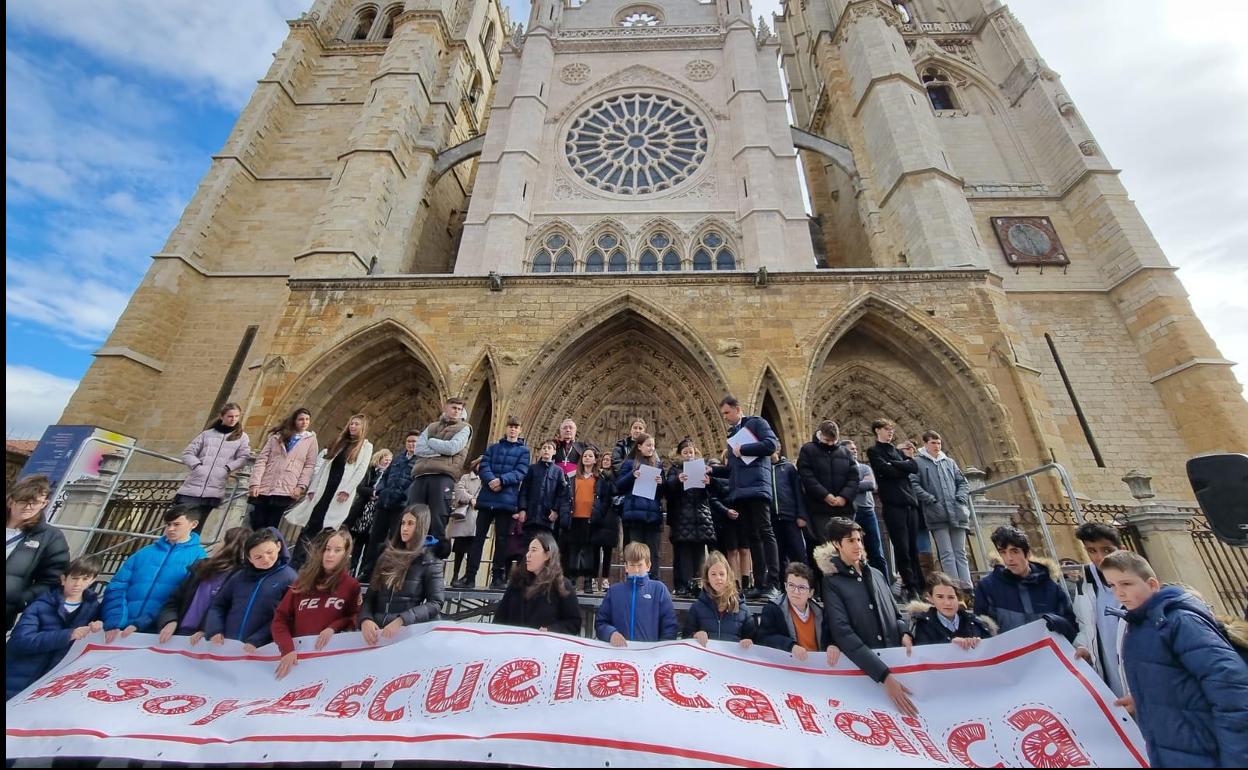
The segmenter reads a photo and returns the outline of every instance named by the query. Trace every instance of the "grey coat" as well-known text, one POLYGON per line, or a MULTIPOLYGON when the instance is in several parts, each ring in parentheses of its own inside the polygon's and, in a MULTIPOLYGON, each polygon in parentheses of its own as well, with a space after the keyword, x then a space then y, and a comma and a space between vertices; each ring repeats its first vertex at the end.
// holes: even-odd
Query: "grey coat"
POLYGON ((951 528, 969 529, 970 523, 969 508, 969 487, 965 477, 955 461, 946 454, 938 463, 921 451, 914 455, 919 472, 910 476, 911 487, 918 501, 926 524, 930 529, 951 528))

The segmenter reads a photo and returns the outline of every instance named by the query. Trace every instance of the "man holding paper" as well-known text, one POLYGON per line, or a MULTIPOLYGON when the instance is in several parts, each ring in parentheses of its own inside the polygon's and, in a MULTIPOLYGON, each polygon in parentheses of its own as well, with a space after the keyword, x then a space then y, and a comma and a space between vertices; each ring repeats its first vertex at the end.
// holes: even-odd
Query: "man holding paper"
POLYGON ((728 427, 728 453, 726 465, 715 468, 711 472, 717 477, 727 477, 729 484, 729 517, 743 519, 753 553, 755 586, 746 598, 771 600, 779 595, 779 555, 777 541, 771 524, 770 509, 772 496, 771 473, 771 455, 777 450, 778 440, 772 428, 764 418, 745 415, 736 398, 726 395, 720 402, 720 411, 728 427))

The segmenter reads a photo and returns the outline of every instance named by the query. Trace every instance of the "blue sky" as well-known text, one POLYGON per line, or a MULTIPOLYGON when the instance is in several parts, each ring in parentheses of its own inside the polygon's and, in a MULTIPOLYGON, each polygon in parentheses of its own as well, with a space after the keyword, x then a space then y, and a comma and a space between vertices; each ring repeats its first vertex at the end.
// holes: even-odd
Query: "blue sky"
MULTIPOLYGON (((6 4, 6 435, 37 438, 60 411, 172 228, 286 34, 285 21, 308 7, 310 0, 270 0, 219 4, 190 0, 21 0, 6 4)), ((1209 1, 1197 15, 1184 4, 1133 0, 1016 0, 1010 4, 1050 65, 1057 70, 1111 162, 1124 170, 1123 179, 1192 295, 1193 303, 1227 358, 1248 362, 1248 258, 1239 255, 1248 239, 1248 192, 1241 181, 1248 177, 1248 53, 1237 37, 1248 22, 1248 4, 1235 0, 1209 1)), ((512 0, 512 18, 526 22, 528 3, 512 0)), ((755 3, 756 14, 778 9, 778 3, 755 3)))

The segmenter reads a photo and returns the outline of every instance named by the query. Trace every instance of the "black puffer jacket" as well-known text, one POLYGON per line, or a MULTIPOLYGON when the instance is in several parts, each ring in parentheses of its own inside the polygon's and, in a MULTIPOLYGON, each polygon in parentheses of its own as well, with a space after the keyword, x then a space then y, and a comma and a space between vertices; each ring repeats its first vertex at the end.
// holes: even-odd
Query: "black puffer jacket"
POLYGON ((623 497, 615 493, 615 478, 614 471, 606 471, 599 474, 599 485, 604 485, 605 504, 596 504, 590 519, 590 544, 596 546, 614 548, 619 548, 623 497))
POLYGON ((549 631, 579 636, 583 620, 574 588, 568 578, 563 578, 565 593, 562 597, 555 591, 547 591, 531 597, 526 596, 529 580, 512 577, 495 613, 494 618, 495 623, 539 629, 544 628, 549 631))
POLYGON ((874 651, 878 649, 900 646, 902 634, 909 633, 908 623, 901 615, 893 599, 888 583, 882 574, 864 562, 856 566, 848 566, 838 557, 830 543, 815 549, 815 559, 823 575, 823 593, 827 641, 836 646, 865 673, 879 683, 890 673, 888 667, 874 651))
POLYGON ((60 578, 70 563, 70 552, 65 536, 60 530, 41 518, 39 522, 23 533, 20 540, 6 561, 6 630, 11 629, 18 616, 28 604, 48 590, 60 586, 60 578))
POLYGON ((906 457, 894 444, 878 442, 866 451, 869 463, 876 477, 880 499, 883 506, 890 507, 918 507, 918 502, 913 493, 909 479, 910 475, 918 473, 917 461, 906 457))
POLYGON ((786 521, 804 520, 809 521, 799 470, 783 455, 778 463, 773 464, 772 471, 774 492, 772 510, 777 520, 786 521))
POLYGON ((823 542, 825 536, 822 527, 831 516, 842 516, 853 519, 854 513, 853 502, 858 493, 859 474, 856 462, 846 448, 820 442, 817 433, 812 441, 802 446, 799 454, 798 467, 809 513, 815 518, 812 534, 818 542, 823 542), (829 494, 843 498, 847 503, 842 507, 831 507, 824 498, 829 494))
POLYGON ((957 615, 959 622, 957 632, 950 631, 939 619, 936 608, 922 602, 912 602, 906 609, 910 616, 914 644, 919 645, 948 643, 955 638, 973 638, 986 639, 996 634, 996 625, 992 620, 984 616, 977 616, 964 609, 959 609, 957 615))
POLYGON ((670 538, 673 543, 679 542, 715 544, 716 538, 712 506, 723 506, 722 502, 710 495, 705 488, 685 490, 678 476, 684 471, 681 465, 675 464, 668 469, 663 482, 667 505, 667 520, 670 530, 670 538))
POLYGON ((615 443, 612 453, 612 467, 618 467, 622 465, 624 461, 631 456, 635 447, 635 443, 630 436, 624 436, 615 443))
POLYGON ((383 480, 379 491, 378 505, 383 509, 391 510, 402 506, 406 498, 408 490, 412 482, 411 470, 417 457, 413 454, 409 458, 405 449, 396 453, 391 464, 383 474, 383 480))
POLYGON ((359 617, 362 624, 365 619, 372 619, 378 626, 383 627, 397 617, 403 619, 403 625, 438 620, 444 598, 444 577, 442 561, 428 548, 413 560, 399 588, 393 589, 382 585, 375 579, 364 598, 359 617))
POLYGON ((736 612, 721 613, 718 609, 715 600, 704 589, 697 600, 691 605, 686 613, 682 634, 684 638, 691 639, 697 631, 705 631, 711 640, 735 642, 744 638, 755 639, 758 634, 757 622, 744 603, 740 602, 736 612))

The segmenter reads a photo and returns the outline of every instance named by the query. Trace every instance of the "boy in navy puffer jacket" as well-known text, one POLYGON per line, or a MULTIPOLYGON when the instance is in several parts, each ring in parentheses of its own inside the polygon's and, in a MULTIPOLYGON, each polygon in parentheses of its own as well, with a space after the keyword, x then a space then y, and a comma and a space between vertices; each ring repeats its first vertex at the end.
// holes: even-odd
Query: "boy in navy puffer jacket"
POLYGON ((531 533, 540 528, 550 532, 555 530, 559 511, 567 494, 567 478, 563 470, 553 463, 556 443, 552 440, 546 440, 540 445, 538 459, 529 466, 518 492, 518 511, 526 533, 526 537, 531 539, 531 533))
POLYGON ((212 601, 204 621, 204 634, 215 644, 223 644, 226 638, 242 641, 249 652, 272 642, 271 623, 277 607, 296 576, 295 570, 289 566, 290 557, 283 538, 277 529, 271 527, 251 533, 244 547, 248 564, 231 575, 212 601))
POLYGON ((43 593, 26 608, 14 628, 6 646, 6 702, 28 687, 58 664, 74 643, 88 634, 102 629, 102 624, 98 619, 100 606, 98 596, 87 588, 98 576, 102 565, 98 558, 88 556, 73 561, 60 579, 61 587, 43 593))

